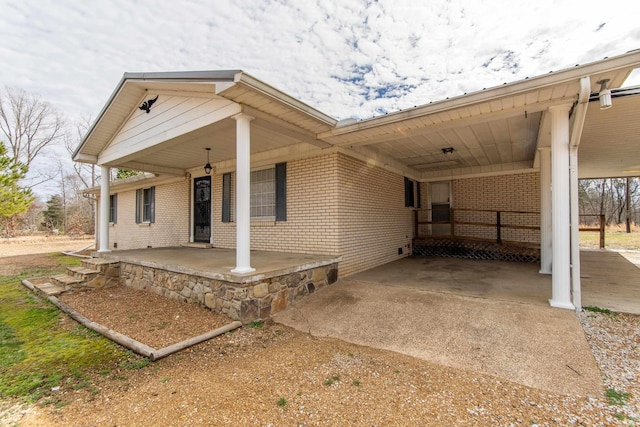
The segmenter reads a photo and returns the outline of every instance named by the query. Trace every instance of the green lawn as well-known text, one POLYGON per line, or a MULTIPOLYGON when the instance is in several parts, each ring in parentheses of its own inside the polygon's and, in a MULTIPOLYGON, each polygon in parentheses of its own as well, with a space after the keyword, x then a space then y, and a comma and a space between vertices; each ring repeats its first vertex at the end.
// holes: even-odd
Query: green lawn
POLYGON ((19 398, 34 401, 50 394, 52 387, 76 387, 80 384, 87 386, 87 374, 101 370, 118 363, 118 361, 129 357, 129 353, 105 338, 71 320, 51 303, 37 296, 22 286, 21 279, 61 273, 67 265, 79 265, 79 259, 60 255, 47 255, 55 257, 55 267, 45 269, 34 267, 21 270, 19 275, 0 276, 0 398, 19 398))
MULTIPOLYGON (((636 231, 629 233, 613 229, 605 229, 605 249, 612 249, 640 250, 640 231, 636 231)), ((599 248, 599 232, 590 232, 580 231, 580 247, 594 249, 599 248)))

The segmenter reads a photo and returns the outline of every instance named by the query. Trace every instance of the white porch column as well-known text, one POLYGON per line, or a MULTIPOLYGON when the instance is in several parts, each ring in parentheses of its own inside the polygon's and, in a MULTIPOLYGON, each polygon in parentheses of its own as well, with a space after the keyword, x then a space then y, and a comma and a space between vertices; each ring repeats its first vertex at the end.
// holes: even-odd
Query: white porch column
POLYGON ((571 196, 570 201, 570 217, 571 225, 570 232, 571 276, 572 303, 577 310, 581 310, 581 281, 580 277, 581 271, 579 241, 579 202, 578 169, 578 146, 570 146, 570 192, 571 196))
POLYGON ((543 147, 539 149, 540 157, 540 183, 541 191, 540 214, 540 226, 541 230, 540 243, 541 257, 540 274, 552 274, 552 217, 551 213, 552 205, 551 180, 551 154, 550 147, 543 147))
POLYGON ((566 104, 548 108, 551 116, 552 184, 552 289, 552 297, 549 301, 550 305, 554 307, 569 309, 575 308, 571 301, 570 258, 570 216, 569 153, 569 111, 572 104, 566 104))
POLYGON ((110 252, 109 245, 109 221, 110 199, 110 167, 106 166, 101 166, 100 198, 99 239, 99 248, 98 252, 101 253, 110 252))
POLYGON ((240 113, 232 117, 236 120, 236 230, 236 267, 230 271, 236 273, 249 273, 256 270, 251 267, 250 256, 250 121, 254 118, 244 113, 240 113))

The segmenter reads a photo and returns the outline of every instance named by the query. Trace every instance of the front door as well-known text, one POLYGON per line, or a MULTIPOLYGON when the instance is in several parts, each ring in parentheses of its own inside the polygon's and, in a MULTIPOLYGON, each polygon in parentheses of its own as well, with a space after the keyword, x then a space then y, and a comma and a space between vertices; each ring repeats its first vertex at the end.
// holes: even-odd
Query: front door
POLYGON ((209 243, 211 235, 211 178, 210 176, 194 178, 194 242, 204 242, 209 243))
POLYGON ((430 198, 431 206, 432 235, 450 235, 451 231, 450 218, 451 197, 450 182, 435 182, 431 184, 430 198))

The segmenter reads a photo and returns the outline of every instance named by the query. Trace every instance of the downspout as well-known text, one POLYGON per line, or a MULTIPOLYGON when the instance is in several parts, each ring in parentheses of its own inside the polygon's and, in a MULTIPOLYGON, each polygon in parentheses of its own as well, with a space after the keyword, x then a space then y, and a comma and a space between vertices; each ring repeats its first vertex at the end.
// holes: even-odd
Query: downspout
POLYGON ((580 90, 577 104, 574 110, 574 121, 570 138, 570 238, 571 280, 572 298, 572 302, 577 311, 581 311, 582 307, 581 302, 581 286, 580 273, 581 275, 579 240, 579 216, 578 171, 578 150, 585 121, 590 95, 591 86, 589 77, 585 76, 580 79, 580 90))

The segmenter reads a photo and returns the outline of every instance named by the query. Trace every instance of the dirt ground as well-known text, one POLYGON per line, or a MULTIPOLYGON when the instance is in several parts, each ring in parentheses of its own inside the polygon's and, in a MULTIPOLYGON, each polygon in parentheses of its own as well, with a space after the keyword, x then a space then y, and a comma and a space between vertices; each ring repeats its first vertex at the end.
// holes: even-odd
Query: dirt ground
MULTIPOLYGON (((76 389, 63 387, 53 393, 59 405, 0 406, 0 424, 27 426, 173 426, 196 425, 271 426, 386 425, 432 425, 552 426, 571 425, 592 426, 629 425, 615 416, 619 408, 608 406, 603 396, 581 397, 554 394, 472 371, 449 368, 392 352, 347 343, 336 339, 316 337, 267 321, 262 327, 244 327, 155 362, 140 370, 116 367, 91 376, 92 387, 76 389)), ((217 326, 221 318, 208 311, 173 300, 162 300, 160 310, 155 307, 151 295, 118 287, 97 292, 63 296, 68 303, 87 316, 123 333, 140 333, 139 339, 162 345, 217 326)), ((47 262, 47 257, 34 255, 0 259, 0 274, 8 274, 24 262, 40 265, 47 262)))
POLYGON ((94 236, 88 236, 73 238, 65 236, 20 236, 22 237, 4 238, 0 238, 0 257, 6 257, 22 255, 30 255, 55 252, 72 251, 82 249, 94 243, 94 236))

